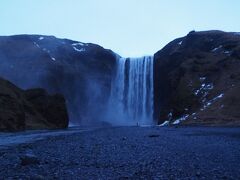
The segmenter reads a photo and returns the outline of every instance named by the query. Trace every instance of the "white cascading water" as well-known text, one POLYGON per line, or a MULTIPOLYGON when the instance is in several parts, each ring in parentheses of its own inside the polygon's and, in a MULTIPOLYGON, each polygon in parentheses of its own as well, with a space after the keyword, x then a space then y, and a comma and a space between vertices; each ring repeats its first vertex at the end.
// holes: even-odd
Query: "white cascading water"
POLYGON ((139 58, 119 58, 117 64, 116 75, 112 85, 110 101, 110 109, 115 109, 111 111, 111 112, 114 117, 114 122, 116 119, 116 124, 129 125, 137 125, 135 124, 143 125, 153 125, 153 56, 147 56, 139 58))

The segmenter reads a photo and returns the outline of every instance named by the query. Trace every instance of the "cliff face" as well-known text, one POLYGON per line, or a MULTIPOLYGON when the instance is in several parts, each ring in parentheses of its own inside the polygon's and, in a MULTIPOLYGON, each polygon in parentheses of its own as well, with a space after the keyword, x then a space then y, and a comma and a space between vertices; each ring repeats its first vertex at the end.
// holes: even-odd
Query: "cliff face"
POLYGON ((154 99, 155 107, 155 117, 159 124, 167 120, 176 124, 184 120, 183 124, 219 124, 240 125, 240 97, 239 93, 240 89, 240 33, 227 33, 219 31, 207 31, 205 32, 191 32, 185 37, 177 39, 171 42, 154 55, 154 89, 155 95, 154 99))
POLYGON ((66 39, 59 39, 52 36, 28 35, 17 35, 19 36, 0 37, 0 60, 1 64, 0 69, 0 76, 9 80, 18 86, 25 89, 30 88, 43 88, 52 93, 62 93, 66 99, 70 119, 74 122, 87 122, 91 120, 96 120, 100 119, 104 112, 110 92, 112 76, 115 63, 116 55, 111 51, 90 43, 83 43, 66 39))
MULTIPOLYGON (((185 37, 179 38, 171 42, 154 55, 154 116, 159 124, 167 120, 175 124, 181 123, 186 124, 239 124, 240 114, 238 110, 240 107, 240 97, 238 93, 240 89, 240 37, 239 33, 228 33, 220 31, 206 31, 204 32, 191 32, 185 37)), ((0 37, 0 76, 4 77, 23 89, 34 88, 43 88, 52 93, 59 93, 64 95, 71 121, 77 123, 94 123, 104 120, 116 67, 116 54, 97 45, 64 39, 58 39, 52 36, 28 35, 17 35, 19 36, 0 37)), ((25 92, 25 99, 35 105, 38 112, 45 112, 41 115, 48 119, 50 113, 52 121, 57 122, 61 116, 56 116, 47 110, 53 108, 54 104, 43 90, 36 89, 25 92), (48 108, 43 106, 44 103, 48 103, 48 108)), ((22 112, 17 110, 19 105, 17 104, 10 105, 18 118, 23 117, 22 112)), ((60 96, 55 96, 55 101, 61 101, 60 96)), ((56 108, 63 109, 65 107, 61 105, 56 108)), ((22 127, 24 123, 17 124, 17 126, 22 127)), ((63 122, 62 126, 67 125, 63 122)))
POLYGON ((0 79, 0 131, 16 131, 28 129, 49 129, 64 128, 68 127, 68 116, 64 98, 60 95, 48 95, 45 90, 42 89, 22 90, 11 83, 1 78, 0 79))

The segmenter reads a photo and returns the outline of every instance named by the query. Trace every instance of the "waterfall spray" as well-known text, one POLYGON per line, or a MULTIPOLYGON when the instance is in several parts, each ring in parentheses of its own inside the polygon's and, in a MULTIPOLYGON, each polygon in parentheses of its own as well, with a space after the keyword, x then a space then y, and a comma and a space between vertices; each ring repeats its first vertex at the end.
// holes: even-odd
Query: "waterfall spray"
POLYGON ((153 124, 153 56, 146 56, 139 58, 119 58, 117 62, 117 66, 116 73, 115 77, 112 83, 111 95, 110 100, 110 108, 114 110, 111 111, 114 116, 113 121, 117 118, 116 123, 124 125, 134 125, 138 124, 143 125, 149 125, 153 124))

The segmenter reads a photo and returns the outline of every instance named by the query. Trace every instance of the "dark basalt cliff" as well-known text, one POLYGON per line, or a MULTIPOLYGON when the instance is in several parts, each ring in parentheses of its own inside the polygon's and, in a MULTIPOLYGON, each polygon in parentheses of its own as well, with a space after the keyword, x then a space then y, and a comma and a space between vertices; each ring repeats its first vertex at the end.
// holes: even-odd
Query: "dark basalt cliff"
MULTIPOLYGON (((228 33, 220 31, 212 31, 198 32, 192 31, 185 37, 179 38, 171 42, 154 55, 154 118, 158 124, 168 121, 173 124, 232 125, 240 125, 240 97, 239 93, 240 89, 240 33, 228 33)), ((0 37, 0 77, 4 77, 23 89, 34 88, 44 88, 50 93, 59 93, 65 96, 69 116, 72 122, 81 123, 94 123, 104 120, 108 107, 108 100, 111 90, 111 84, 115 75, 117 55, 113 52, 96 45, 88 43, 83 43, 66 39, 59 39, 52 36, 28 35, 20 35, 16 36, 0 37)), ((47 123, 53 124, 57 122, 62 127, 66 126, 65 121, 61 121, 61 116, 65 117, 66 113, 60 96, 49 97, 46 92, 40 89, 26 91, 22 93, 27 101, 34 105, 36 111, 41 114, 41 118, 48 119, 47 123), (59 102, 59 105, 55 106, 54 102, 59 102), (63 109, 62 115, 59 109, 63 109), (46 102, 48 106, 43 106, 46 102)), ((33 120, 31 113, 24 114, 21 110, 19 103, 22 99, 17 100, 17 94, 15 100, 11 106, 13 109, 9 115, 8 119, 12 119, 18 127, 26 127, 31 126, 31 119, 33 120), (24 125, 20 119, 24 116, 30 116, 24 125)), ((40 120, 36 122, 44 122, 40 120)))
POLYGON ((45 90, 41 89, 22 90, 11 83, 1 78, 0 79, 0 131, 16 131, 28 129, 49 129, 64 128, 68 127, 68 116, 65 101, 62 95, 57 94, 53 95, 48 95, 45 90))
POLYGON ((192 31, 185 37, 177 39, 171 42, 154 55, 154 90, 155 94, 154 101, 155 111, 154 115, 159 124, 167 120, 177 125, 181 120, 183 124, 222 125, 240 125, 240 51, 240 33, 229 33, 217 31, 196 32, 192 31))
POLYGON ((24 89, 29 88, 43 88, 52 93, 58 93, 63 94, 66 99, 69 115, 72 122, 82 122, 89 123, 89 121, 100 120, 104 112, 110 92, 116 56, 111 50, 107 50, 97 45, 87 43, 83 43, 66 39, 59 39, 52 36, 28 35, 18 35, 16 36, 0 37, 0 60, 1 64, 0 69, 0 76, 9 80, 18 86, 24 89))

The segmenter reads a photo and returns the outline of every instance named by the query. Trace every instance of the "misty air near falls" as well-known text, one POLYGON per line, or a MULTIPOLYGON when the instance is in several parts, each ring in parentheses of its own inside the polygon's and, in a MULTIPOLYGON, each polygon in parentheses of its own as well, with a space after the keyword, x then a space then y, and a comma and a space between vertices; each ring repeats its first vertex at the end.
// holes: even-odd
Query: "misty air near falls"
POLYGON ((204 0, 200 1, 154 0, 149 1, 139 0, 100 0, 50 0, 33 1, 29 0, 1 0, 0 6, 0 179, 153 179, 240 179, 240 57, 240 3, 236 0, 204 0))

